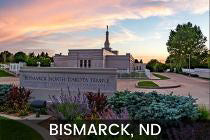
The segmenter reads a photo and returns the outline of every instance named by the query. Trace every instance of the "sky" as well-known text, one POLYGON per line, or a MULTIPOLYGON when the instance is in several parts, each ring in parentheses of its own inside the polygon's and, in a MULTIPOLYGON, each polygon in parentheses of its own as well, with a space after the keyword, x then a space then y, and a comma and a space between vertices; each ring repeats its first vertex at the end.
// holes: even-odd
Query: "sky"
POLYGON ((208 40, 206 44, 209 48, 209 0, 0 0, 0 51, 8 50, 14 53, 18 51, 31 52, 38 53, 42 51, 46 51, 50 54, 60 53, 67 54, 69 49, 98 49, 104 47, 106 25, 109 25, 110 39, 111 48, 119 51, 120 54, 131 53, 136 59, 142 59, 146 62, 153 58, 163 62, 168 55, 166 43, 168 39, 170 31, 174 29, 179 24, 190 22, 199 26, 208 40))

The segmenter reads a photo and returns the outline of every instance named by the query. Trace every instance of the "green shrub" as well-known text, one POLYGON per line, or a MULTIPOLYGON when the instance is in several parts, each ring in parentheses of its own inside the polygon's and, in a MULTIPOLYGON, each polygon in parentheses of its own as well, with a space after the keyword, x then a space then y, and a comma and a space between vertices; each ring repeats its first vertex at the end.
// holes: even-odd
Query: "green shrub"
POLYGON ((0 105, 1 105, 5 102, 7 93, 9 92, 12 87, 12 85, 4 84, 5 85, 0 85, 0 105))
POLYGON ((147 79, 147 78, 144 72, 131 72, 129 73, 120 73, 119 72, 118 77, 127 78, 142 78, 147 79))
POLYGON ((48 114, 54 117, 58 120, 64 120, 70 122, 79 120, 89 111, 87 110, 88 104, 84 94, 83 97, 80 93, 80 92, 76 95, 72 96, 70 92, 70 90, 68 94, 63 93, 62 89, 61 91, 61 95, 59 97, 55 96, 50 96, 50 98, 52 102, 47 108, 47 110, 48 114))
POLYGON ((111 106, 115 112, 119 113, 121 112, 123 108, 127 108, 129 115, 132 119, 143 120, 147 122, 153 121, 164 122, 174 121, 178 121, 183 119, 194 120, 198 119, 199 113, 197 110, 196 100, 194 99, 190 96, 189 97, 183 96, 167 95, 158 94, 155 92, 146 93, 142 92, 136 92, 132 93, 129 91, 125 91, 123 92, 118 92, 113 96, 108 99, 108 102, 111 106))
POLYGON ((75 119, 76 118, 80 118, 82 116, 82 112, 86 112, 85 111, 80 109, 82 108, 78 105, 80 104, 68 103, 64 103, 62 104, 57 104, 56 109, 57 107, 57 110, 63 114, 63 116, 65 119, 70 121, 75 119), (78 111, 79 110, 81 111, 78 111))
POLYGON ((210 113, 206 106, 204 105, 198 107, 198 112, 200 113, 199 118, 201 120, 208 120, 210 117, 210 113))
POLYGON ((158 72, 162 72, 169 68, 167 65, 162 63, 155 59, 152 59, 147 63, 146 68, 148 69, 152 72, 155 72, 153 71, 158 72))
POLYGON ((18 112, 18 116, 27 116, 29 114, 28 110, 21 110, 18 112))

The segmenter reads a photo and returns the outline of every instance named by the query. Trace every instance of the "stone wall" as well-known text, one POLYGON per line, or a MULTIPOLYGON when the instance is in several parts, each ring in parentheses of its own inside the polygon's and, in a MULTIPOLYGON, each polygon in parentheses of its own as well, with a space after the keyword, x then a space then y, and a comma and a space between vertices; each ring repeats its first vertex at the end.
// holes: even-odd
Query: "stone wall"
MULTIPOLYGON (((20 70, 20 85, 23 87, 30 89, 36 89, 41 90, 39 89, 47 90, 52 91, 50 90, 58 91, 62 90, 67 91, 69 87, 70 92, 73 93, 78 92, 78 88, 81 92, 97 92, 100 88, 100 91, 104 93, 111 94, 115 92, 117 87, 117 76, 116 69, 92 69, 70 68, 28 68, 26 67, 20 70)), ((44 92, 42 94, 46 96, 44 92)))
POLYGON ((126 71, 132 72, 134 69, 134 61, 132 57, 133 56, 127 55, 119 55, 113 56, 115 55, 108 55, 110 56, 106 56, 106 68, 117 68, 119 70, 128 70, 126 71))

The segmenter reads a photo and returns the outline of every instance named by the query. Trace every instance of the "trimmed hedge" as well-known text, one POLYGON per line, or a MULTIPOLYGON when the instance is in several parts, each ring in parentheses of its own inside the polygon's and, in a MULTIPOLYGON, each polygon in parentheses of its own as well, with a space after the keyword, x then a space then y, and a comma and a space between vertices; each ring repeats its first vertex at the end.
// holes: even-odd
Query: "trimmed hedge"
POLYGON ((190 120, 194 120, 198 119, 199 115, 199 113, 197 110, 196 99, 195 99, 190 96, 186 97, 187 96, 178 96, 170 94, 171 95, 166 95, 158 94, 155 92, 146 93, 142 92, 136 92, 124 91, 122 92, 118 92, 113 96, 108 99, 108 103, 110 104, 112 108, 115 112, 119 113, 121 112, 123 108, 127 108, 130 117, 135 120, 142 120, 148 122, 152 122, 156 121, 161 123, 165 123, 171 121, 177 121, 185 119, 190 120))

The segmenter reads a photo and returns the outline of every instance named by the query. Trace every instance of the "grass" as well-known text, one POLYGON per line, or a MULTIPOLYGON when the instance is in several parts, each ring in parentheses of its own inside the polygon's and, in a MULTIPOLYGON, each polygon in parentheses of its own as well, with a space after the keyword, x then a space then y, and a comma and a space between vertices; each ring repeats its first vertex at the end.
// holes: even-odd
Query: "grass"
POLYGON ((138 87, 142 88, 141 87, 151 88, 155 87, 159 87, 157 84, 152 81, 139 81, 138 83, 138 87))
POLYGON ((153 75, 159 78, 161 79, 159 80, 165 80, 170 79, 170 78, 160 74, 153 73, 153 75))
POLYGON ((0 70, 0 77, 13 77, 13 75, 3 70, 0 70))
POLYGON ((205 105, 201 105, 198 107, 198 111, 200 114, 200 118, 199 116, 200 120, 210 120, 210 112, 206 106, 205 105))
POLYGON ((37 132, 30 127, 25 125, 20 122, 2 117, 0 115, 0 139, 7 140, 30 140, 28 139, 33 140, 43 140, 42 136, 37 132))

